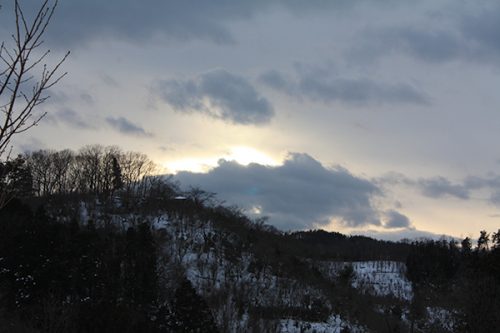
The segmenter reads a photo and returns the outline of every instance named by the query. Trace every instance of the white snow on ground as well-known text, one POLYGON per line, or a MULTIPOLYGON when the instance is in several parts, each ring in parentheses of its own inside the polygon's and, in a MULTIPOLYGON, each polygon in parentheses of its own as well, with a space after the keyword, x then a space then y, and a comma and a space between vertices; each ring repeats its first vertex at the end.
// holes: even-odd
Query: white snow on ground
POLYGON ((87 208, 84 202, 80 202, 79 211, 81 224, 83 225, 87 225, 88 223, 89 216, 87 208))
POLYGON ((366 262, 353 262, 352 265, 354 269, 355 276, 352 282, 353 287, 358 288, 364 291, 375 295, 384 296, 391 295, 397 298, 405 300, 411 300, 413 296, 412 286, 410 281, 406 277, 406 266, 404 263, 392 261, 370 261, 366 262))
MULTIPOLYGON (((166 271, 170 267, 181 269, 199 293, 209 301, 213 307, 215 320, 218 324, 229 323, 224 330, 228 332, 243 332, 255 327, 255 320, 251 319, 247 309, 241 309, 241 303, 263 309, 292 308, 310 309, 312 304, 322 303, 331 314, 326 322, 311 322, 286 317, 259 321, 257 331, 295 333, 303 332, 318 333, 326 332, 339 333, 346 329, 350 332, 369 332, 366 328, 340 318, 338 314, 333 313, 332 307, 323 294, 321 290, 285 276, 277 276, 271 267, 263 265, 249 252, 241 246, 241 240, 237 239, 233 233, 215 229, 211 221, 203 221, 165 214, 147 217, 130 214, 111 216, 111 222, 125 229, 146 221, 165 238, 164 252, 172 266, 165 266, 166 271)), ((403 262, 389 261, 372 261, 342 262, 330 261, 316 262, 310 261, 311 265, 316 268, 327 278, 335 281, 342 270, 349 266, 353 268, 352 286, 363 292, 378 296, 391 296, 409 302, 413 296, 411 283, 406 277, 406 266, 403 262)), ((450 332, 454 331, 454 313, 443 308, 429 307, 427 311, 427 318, 422 327, 440 327, 450 332)), ((82 222, 87 224, 90 218, 101 221, 99 214, 90 216, 88 207, 81 202, 78 213, 82 222)))
POLYGON ((323 274, 332 279, 335 279, 340 271, 348 265, 352 266, 354 272, 354 276, 352 280, 352 286, 367 293, 378 296, 393 296, 400 299, 410 301, 413 296, 412 286, 410 281, 406 277, 406 266, 403 262, 389 261, 360 261, 358 262, 324 262, 318 267, 323 274))
MULTIPOLYGON (((243 251, 234 256, 225 248, 232 243, 236 244, 240 241, 231 234, 214 229, 211 222, 192 221, 187 223, 177 219, 164 215, 151 218, 153 228, 167 232, 171 237, 166 244, 165 250, 173 260, 178 262, 183 268, 187 277, 199 293, 208 299, 216 298, 221 300, 214 314, 217 323, 229 322, 231 326, 225 329, 229 332, 240 332, 248 330, 248 314, 238 314, 235 305, 238 301, 235 296, 245 300, 253 306, 275 308, 289 307, 294 308, 310 308, 312 303, 316 301, 329 307, 328 303, 320 290, 284 276, 276 276, 269 266, 255 267, 255 259, 252 254, 243 251), (227 290, 234 290, 230 294, 227 290)), ((333 315, 325 322, 310 322, 287 319, 277 320, 272 332, 341 332, 342 328, 348 328, 353 332, 366 332, 349 323, 338 316, 333 315)))
POLYGON ((352 333, 357 333, 366 332, 366 329, 349 323, 341 319, 340 316, 333 315, 325 322, 311 322, 299 321, 292 319, 284 319, 280 321, 280 332, 285 333, 341 333, 343 329, 348 329, 352 333))
POLYGON ((427 307, 426 310, 427 311, 428 323, 432 326, 436 326, 444 329, 449 332, 455 332, 455 325, 454 314, 449 310, 438 307, 427 307))

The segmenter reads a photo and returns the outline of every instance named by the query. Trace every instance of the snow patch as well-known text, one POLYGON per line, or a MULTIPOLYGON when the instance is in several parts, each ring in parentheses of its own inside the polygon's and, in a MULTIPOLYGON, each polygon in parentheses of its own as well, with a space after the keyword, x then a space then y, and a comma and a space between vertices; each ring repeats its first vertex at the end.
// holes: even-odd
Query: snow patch
POLYGON ((352 287, 375 296, 392 296, 403 300, 410 301, 413 296, 413 292, 411 283, 406 277, 406 266, 403 262, 389 261, 370 261, 348 262, 333 262, 329 261, 320 263, 319 270, 329 278, 333 280, 337 278, 339 272, 347 266, 352 266, 354 274, 351 283, 352 287))
POLYGON ((352 333, 356 333, 367 332, 366 328, 363 328, 352 324, 342 319, 337 315, 331 315, 326 322, 310 322, 302 321, 291 319, 285 319, 280 321, 280 332, 285 333, 342 333, 343 331, 347 331, 352 333))

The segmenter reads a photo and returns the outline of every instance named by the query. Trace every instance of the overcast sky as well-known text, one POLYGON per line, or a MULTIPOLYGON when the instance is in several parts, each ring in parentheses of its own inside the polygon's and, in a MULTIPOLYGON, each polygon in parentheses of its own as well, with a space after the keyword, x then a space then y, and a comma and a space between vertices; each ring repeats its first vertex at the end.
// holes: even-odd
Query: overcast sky
MULTIPOLYGON (((49 113, 40 125, 14 142, 18 150, 78 148, 87 144, 98 143, 146 153, 168 172, 176 172, 184 187, 197 186, 218 193, 221 200, 239 205, 255 216, 269 216, 269 222, 284 230, 317 228, 393 239, 426 235, 476 236, 482 228, 493 232, 500 227, 500 9, 499 1, 433 0, 414 1, 320 0, 262 0, 244 1, 222 0, 61 0, 45 39, 54 61, 69 49, 73 53, 63 67, 69 74, 51 93, 51 99, 39 109, 49 113)), ((0 1, 0 35, 4 41, 12 29, 11 1, 0 1)), ((40 0, 23 0, 25 12, 33 12, 40 0)))

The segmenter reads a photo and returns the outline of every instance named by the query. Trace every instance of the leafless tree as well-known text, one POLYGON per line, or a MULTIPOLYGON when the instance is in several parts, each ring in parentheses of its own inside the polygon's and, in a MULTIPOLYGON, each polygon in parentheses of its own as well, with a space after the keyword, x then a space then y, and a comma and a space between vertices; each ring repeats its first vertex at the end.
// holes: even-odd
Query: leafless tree
POLYGON ((144 154, 136 152, 131 152, 129 151, 119 156, 119 162, 121 169, 123 180, 124 198, 126 206, 133 201, 144 196, 145 192, 148 188, 149 183, 148 181, 148 177, 154 174, 156 170, 156 165, 144 154))
POLYGON ((57 0, 53 2, 46 0, 42 1, 40 7, 31 20, 27 16, 21 7, 19 0, 14 0, 14 7, 15 29, 10 43, 4 41, 0 45, 0 160, 6 152, 13 137, 28 130, 37 124, 44 117, 46 113, 36 113, 36 108, 48 98, 48 90, 60 81, 67 73, 59 74, 60 67, 70 53, 68 51, 52 68, 44 63, 51 50, 40 52, 40 48, 44 42, 43 38, 57 6, 57 0))
POLYGON ((133 152, 124 152, 116 146, 89 145, 82 148, 76 153, 70 150, 55 151, 49 150, 43 150, 27 153, 23 156, 29 170, 33 186, 34 194, 38 196, 66 194, 71 193, 92 194, 106 200, 112 198, 118 189, 123 200, 130 204, 139 200, 154 196, 167 198, 173 196, 176 190, 163 176, 158 175, 157 166, 144 154, 133 152), (121 186, 117 189, 115 181, 117 176, 113 163, 117 163, 120 169, 120 180, 121 186))
POLYGON ((78 178, 78 173, 74 174, 70 174, 70 169, 74 167, 75 154, 69 150, 56 151, 48 150, 40 150, 35 152, 27 153, 24 156, 30 171, 31 175, 34 193, 38 196, 69 193, 75 190, 75 183, 78 178))
POLYGON ((36 195, 40 196, 52 193, 55 185, 55 181, 53 172, 52 167, 52 156, 57 152, 48 150, 41 150, 26 155, 26 159, 32 175, 33 184, 33 188, 36 195))
POLYGON ((76 157, 76 160, 79 167, 80 177, 79 175, 80 182, 79 187, 79 191, 97 194, 100 190, 100 185, 102 177, 102 170, 101 166, 104 154, 104 147, 100 145, 89 145, 80 149, 76 157))

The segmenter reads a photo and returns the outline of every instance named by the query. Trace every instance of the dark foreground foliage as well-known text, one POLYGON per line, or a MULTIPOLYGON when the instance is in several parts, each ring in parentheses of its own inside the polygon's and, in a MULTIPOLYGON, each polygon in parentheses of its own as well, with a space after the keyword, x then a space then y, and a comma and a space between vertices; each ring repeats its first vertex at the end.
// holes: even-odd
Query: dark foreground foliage
MULTIPOLYGON (((459 248, 454 241, 441 240, 437 241, 427 240, 413 243, 407 261, 408 277, 412 281, 416 294, 413 303, 426 303, 426 306, 437 305, 442 307, 455 309, 457 321, 455 331, 466 332, 489 332, 492 327, 500 327, 500 244, 495 243, 490 250, 488 243, 489 239, 485 240, 486 232, 481 232, 476 249, 472 249, 469 239, 465 239, 459 248)), ((422 304, 413 304, 414 309, 422 308, 422 304)))
POLYGON ((67 223, 56 222, 46 214, 41 207, 35 214, 18 200, 14 200, 0 212, 0 307, 4 315, 0 318, 0 326, 7 331, 19 329, 48 332, 215 332, 216 328, 207 305, 185 280, 179 284, 176 290, 169 291, 162 285, 158 265, 160 261, 159 250, 150 227, 147 223, 139 223, 124 230, 112 225, 97 228, 93 223, 83 226, 75 221, 67 223), (185 330, 178 328, 182 325, 191 329, 185 330), (208 331, 200 328, 212 328, 208 331), (172 298, 169 293, 175 293, 172 298), (191 326, 183 325, 189 322, 191 326))

